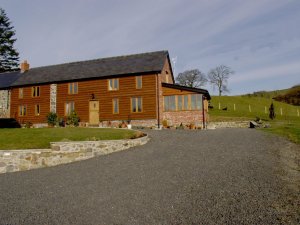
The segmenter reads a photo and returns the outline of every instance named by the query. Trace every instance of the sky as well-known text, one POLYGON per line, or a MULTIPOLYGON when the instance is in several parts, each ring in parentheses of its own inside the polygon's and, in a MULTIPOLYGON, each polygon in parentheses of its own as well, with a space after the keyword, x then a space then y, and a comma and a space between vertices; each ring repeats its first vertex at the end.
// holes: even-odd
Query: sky
MULTIPOLYGON (((168 50, 171 59, 176 59, 173 69, 175 75, 186 70, 197 69, 206 74, 213 68, 220 65, 227 65, 236 72, 228 79, 229 95, 234 95, 251 93, 255 91, 283 89, 300 84, 300 0, 254 0, 248 1, 238 0, 72 0, 0 0, 0 5, 5 11, 16 31, 16 41, 15 46, 20 54, 20 61, 27 59, 31 67, 35 67, 114 56, 164 50, 168 50)), ((208 89, 211 94, 217 94, 217 90, 208 83, 204 88, 208 89)))

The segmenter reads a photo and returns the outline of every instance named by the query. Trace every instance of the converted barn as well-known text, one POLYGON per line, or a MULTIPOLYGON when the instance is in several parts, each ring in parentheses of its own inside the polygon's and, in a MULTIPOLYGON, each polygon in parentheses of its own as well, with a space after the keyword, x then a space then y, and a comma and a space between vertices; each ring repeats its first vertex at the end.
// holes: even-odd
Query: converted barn
POLYGON ((172 125, 189 124, 204 127, 207 116, 207 107, 206 100, 211 99, 208 90, 186 87, 175 84, 168 50, 147 53, 130 55, 53 65, 34 68, 30 68, 26 61, 21 64, 21 71, 0 74, 0 116, 13 118, 22 124, 30 122, 40 127, 47 124, 46 116, 50 112, 56 112, 59 118, 65 119, 74 110, 80 116, 80 125, 113 126, 123 121, 130 123, 134 126, 160 126, 164 124, 172 125))

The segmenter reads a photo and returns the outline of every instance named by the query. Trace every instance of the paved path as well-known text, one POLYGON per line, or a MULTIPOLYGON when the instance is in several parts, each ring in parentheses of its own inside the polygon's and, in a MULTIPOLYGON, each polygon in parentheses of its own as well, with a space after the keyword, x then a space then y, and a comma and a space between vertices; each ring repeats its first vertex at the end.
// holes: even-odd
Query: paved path
POLYGON ((151 140, 147 145, 134 148, 129 150, 70 164, 49 168, 0 175, 0 225, 39 225, 43 224, 72 225, 96 224, 101 225, 110 224, 121 225, 192 224, 291 224, 295 223, 299 212, 296 204, 299 199, 298 172, 290 173, 290 168, 283 162, 282 151, 286 149, 300 152, 298 146, 292 145, 279 138, 257 131, 248 129, 222 129, 203 131, 179 131, 175 130, 153 131, 149 130, 151 140))

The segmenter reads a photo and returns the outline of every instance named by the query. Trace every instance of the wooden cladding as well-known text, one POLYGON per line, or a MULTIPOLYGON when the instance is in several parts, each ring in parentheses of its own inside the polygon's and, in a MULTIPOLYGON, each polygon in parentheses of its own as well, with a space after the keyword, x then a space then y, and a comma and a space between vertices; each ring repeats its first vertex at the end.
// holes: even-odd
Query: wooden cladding
POLYGON ((34 123, 46 123, 47 121, 46 117, 50 110, 50 85, 40 85, 38 86, 33 86, 17 88, 11 88, 11 94, 10 117, 15 119, 21 123, 31 122, 34 123))
POLYGON ((129 76, 112 79, 103 79, 82 81, 78 82, 78 94, 74 95, 68 95, 68 83, 62 83, 57 85, 57 113, 59 117, 65 116, 65 111, 64 104, 67 102, 74 102, 76 111, 79 117, 81 122, 89 122, 89 101, 99 101, 99 121, 117 120, 140 119, 156 119, 156 81, 154 73, 153 75, 142 75, 142 89, 136 89, 136 76, 129 76), (134 112, 132 109, 131 98, 135 98, 138 97, 142 97, 142 110, 140 113, 138 108, 134 112), (113 91, 108 88, 109 82, 113 88, 119 88, 113 91))

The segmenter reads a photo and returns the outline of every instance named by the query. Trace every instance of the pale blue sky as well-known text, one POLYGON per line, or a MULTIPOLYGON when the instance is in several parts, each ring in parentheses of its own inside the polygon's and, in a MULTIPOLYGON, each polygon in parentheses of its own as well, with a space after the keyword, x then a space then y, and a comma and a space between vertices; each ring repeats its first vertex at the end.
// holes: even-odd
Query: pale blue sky
MULTIPOLYGON (((229 80, 230 95, 239 94, 262 90, 284 89, 300 83, 300 0, 163 0, 50 0, 0 0, 0 5, 6 12, 16 30, 16 47, 20 53, 20 60, 27 59, 32 67, 98 58, 160 50, 169 50, 171 58, 178 57, 175 69, 176 74, 185 70, 197 68, 205 73, 215 66, 223 64, 231 67, 236 72, 229 80)), ((205 88, 216 94, 208 84, 205 88)))

